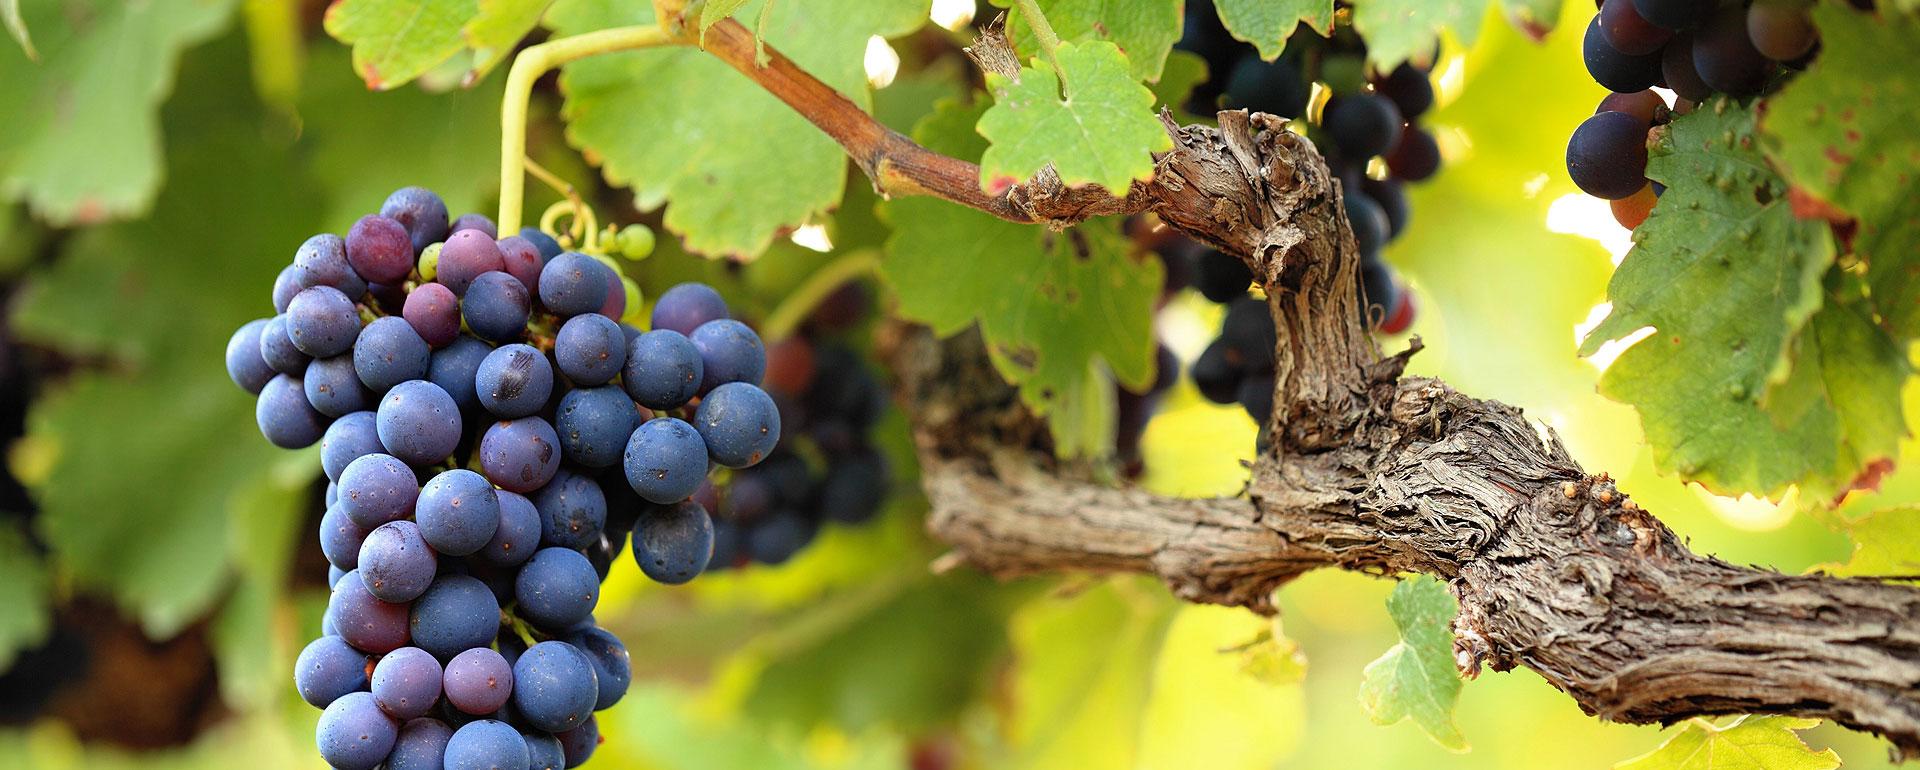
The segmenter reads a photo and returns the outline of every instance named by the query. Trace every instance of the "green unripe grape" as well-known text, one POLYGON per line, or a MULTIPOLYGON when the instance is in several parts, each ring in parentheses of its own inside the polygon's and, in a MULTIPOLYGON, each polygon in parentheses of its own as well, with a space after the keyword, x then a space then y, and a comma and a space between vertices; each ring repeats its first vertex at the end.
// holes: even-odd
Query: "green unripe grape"
POLYGON ((433 243, 423 249, 418 262, 417 268, 422 281, 430 282, 435 280, 437 273, 437 265, 443 243, 433 243))
POLYGON ((629 260, 637 261, 645 258, 651 254, 655 246, 655 233, 644 224, 635 224, 625 226, 616 237, 616 250, 629 260))

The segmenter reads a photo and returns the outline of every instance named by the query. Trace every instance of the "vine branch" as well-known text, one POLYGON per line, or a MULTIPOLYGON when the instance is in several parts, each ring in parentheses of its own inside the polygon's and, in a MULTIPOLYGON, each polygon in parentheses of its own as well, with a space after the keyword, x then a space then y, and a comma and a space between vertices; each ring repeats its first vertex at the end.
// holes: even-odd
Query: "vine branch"
MULTIPOLYGON (((1272 612, 1273 589, 1307 570, 1330 567, 1373 574, 1424 573, 1446 581, 1461 605, 1454 627, 1456 660, 1464 674, 1529 667, 1597 717, 1628 723, 1663 723, 1730 713, 1778 713, 1822 718, 1885 736, 1902 757, 1920 756, 1920 588, 1871 580, 1783 574, 1693 554, 1673 532, 1600 475, 1584 472, 1554 436, 1505 404, 1471 398, 1434 379, 1401 376, 1411 349, 1384 357, 1363 325, 1354 294, 1360 256, 1340 205, 1341 190, 1312 144, 1270 115, 1221 112, 1219 127, 1178 126, 1162 114, 1175 148, 1157 159, 1156 174, 1118 197, 1096 188, 1068 188, 1047 174, 995 197, 982 193, 975 165, 930 151, 882 125, 768 45, 760 64, 751 32, 727 19, 710 27, 702 45, 838 141, 884 195, 931 195, 1012 221, 1063 226, 1097 215, 1151 211, 1176 230, 1242 257, 1264 288, 1277 331, 1275 409, 1245 498, 1183 501, 1097 483, 1090 469, 1058 462, 1049 450, 1046 427, 995 372, 976 332, 938 341, 926 330, 896 324, 882 341, 913 424, 933 534, 955 546, 941 564, 967 563, 997 575, 1076 570, 1156 574, 1181 598, 1272 612)), ((539 72, 591 50, 553 48, 510 76, 509 100, 539 72)), ((520 147, 512 148, 513 185, 503 176, 503 230, 509 186, 517 209, 520 147)), ((685 28, 670 12, 679 0, 655 0, 667 28, 685 28)), ((655 29, 625 43, 670 42, 655 29)), ((1006 45, 991 27, 976 48, 1006 45)))

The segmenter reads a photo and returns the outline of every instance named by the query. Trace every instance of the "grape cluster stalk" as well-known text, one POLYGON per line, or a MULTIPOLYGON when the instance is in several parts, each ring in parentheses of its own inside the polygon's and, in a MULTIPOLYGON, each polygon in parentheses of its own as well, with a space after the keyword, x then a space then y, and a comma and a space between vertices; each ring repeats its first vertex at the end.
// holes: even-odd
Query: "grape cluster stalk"
POLYGON ((318 752, 333 768, 387 770, 578 767, 601 742, 594 713, 618 703, 631 683, 630 655, 620 640, 594 621, 601 581, 625 550, 653 581, 680 585, 704 572, 715 549, 715 528, 707 509, 694 499, 715 468, 747 469, 772 456, 781 436, 781 413, 760 384, 768 363, 761 340, 710 286, 681 283, 657 298, 647 332, 617 320, 639 305, 637 289, 603 258, 568 250, 536 227, 500 239, 488 219, 471 213, 452 220, 437 194, 405 187, 345 235, 319 234, 303 243, 272 289, 273 316, 243 325, 229 341, 225 363, 235 384, 258 397, 255 416, 263 436, 284 449, 318 445, 328 483, 319 536, 333 590, 318 638, 300 653, 293 679, 302 699, 323 710, 317 729, 318 752))
MULTIPOLYGON (((1214 76, 1196 88, 1191 109, 1207 115, 1220 108, 1254 110, 1301 121, 1322 151, 1333 175, 1340 181, 1345 216, 1362 255, 1359 305, 1371 329, 1383 335, 1406 332, 1416 315, 1412 295, 1384 258, 1385 247, 1405 229, 1412 212, 1404 186, 1429 180, 1441 170, 1442 156, 1434 135, 1419 123, 1436 101, 1429 71, 1417 62, 1405 62, 1384 73, 1368 68, 1365 41, 1347 29, 1326 40, 1300 35, 1291 40, 1285 53, 1272 62, 1262 60, 1255 48, 1230 36, 1209 1, 1188 4, 1183 35, 1175 47, 1203 56, 1214 76), (1326 97, 1316 109, 1316 84, 1326 97)), ((1192 363, 1191 374, 1202 395, 1218 404, 1238 403, 1263 426, 1272 410, 1274 337, 1264 303, 1248 295, 1253 275, 1239 258, 1181 237, 1158 246, 1172 273, 1227 310, 1219 337, 1192 363)))
POLYGON ((1811 0, 1745 0, 1731 3, 1702 0, 1600 0, 1597 12, 1584 31, 1583 58, 1592 78, 1611 92, 1570 137, 1566 153, 1568 175, 1584 193, 1609 200, 1615 219, 1630 230, 1644 222, 1664 188, 1647 178, 1648 149, 1654 130, 1717 94, 1742 100, 1770 93, 1811 63, 1819 51, 1819 34, 1810 16, 1811 0), (1675 98, 1671 104, 1654 88, 1669 89, 1675 98))

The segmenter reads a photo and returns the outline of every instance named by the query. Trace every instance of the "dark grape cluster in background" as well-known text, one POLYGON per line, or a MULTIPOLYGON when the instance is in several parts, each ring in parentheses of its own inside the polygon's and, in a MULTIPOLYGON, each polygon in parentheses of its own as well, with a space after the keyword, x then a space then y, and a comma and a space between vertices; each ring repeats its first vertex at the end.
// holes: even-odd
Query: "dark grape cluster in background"
POLYGON ((885 384, 840 337, 869 314, 870 298, 863 284, 849 283, 827 297, 798 332, 768 347, 765 386, 778 406, 788 437, 761 465, 733 473, 727 484, 705 490, 710 505, 717 503, 714 525, 714 554, 710 569, 718 570, 754 564, 779 565, 796 555, 828 524, 861 525, 878 515, 892 485, 892 472, 885 455, 873 442, 873 429, 889 402, 885 384))
POLYGON ((1595 81, 1613 92, 1571 135, 1565 157, 1569 175, 1582 192, 1611 201, 1613 213, 1622 226, 1633 229, 1646 219, 1661 189, 1646 178, 1649 131, 1667 122, 1671 113, 1685 114, 1716 93, 1743 99, 1769 93, 1797 71, 1805 68, 1819 52, 1818 32, 1809 15, 1811 0, 1750 0, 1726 2, 1707 0, 1600 0, 1597 14, 1586 27, 1582 50, 1586 66, 1595 81), (1676 99, 1670 107, 1655 88, 1671 89, 1676 99))
POLYGON ((233 382, 257 397, 258 428, 275 445, 293 449, 318 444, 329 487, 319 536, 333 590, 319 637, 298 658, 294 682, 303 699, 324 710, 316 734, 320 755, 335 768, 561 768, 584 763, 600 741, 593 713, 619 702, 632 679, 628 653, 592 616, 611 561, 629 549, 644 574, 661 583, 685 583, 703 572, 714 549, 714 524, 695 496, 715 466, 742 470, 770 458, 781 436, 781 414, 759 384, 768 362, 760 340, 709 286, 681 283, 658 298, 648 332, 618 322, 629 298, 618 272, 596 257, 568 251, 535 227, 499 239, 490 220, 471 213, 450 222, 441 198, 421 188, 405 188, 342 236, 322 233, 304 243, 272 289, 274 316, 245 324, 230 340, 225 359, 233 382))
MULTIPOLYGON (((1435 137, 1418 123, 1435 101, 1427 69, 1410 61, 1382 74, 1367 68, 1365 42, 1346 29, 1329 39, 1297 34, 1281 57, 1271 62, 1260 60, 1256 48, 1231 38, 1209 1, 1188 3, 1183 36, 1175 47, 1203 56, 1213 76, 1194 91, 1192 111, 1208 115, 1221 108, 1264 112, 1304 122, 1341 186, 1345 213, 1361 253, 1360 304, 1371 328, 1386 335, 1406 331, 1415 316, 1411 295, 1383 258, 1384 247, 1404 229, 1411 213, 1404 185, 1428 180, 1440 170, 1441 156, 1435 137), (1330 94, 1315 114, 1313 85, 1318 83, 1330 94)), ((1274 332, 1263 302, 1247 296, 1253 276, 1239 258, 1185 239, 1176 239, 1159 247, 1170 262, 1184 262, 1169 273, 1183 273, 1201 295, 1228 308, 1220 335, 1192 365, 1192 375, 1202 395, 1218 403, 1240 403, 1257 422, 1265 424, 1272 406, 1274 332)))

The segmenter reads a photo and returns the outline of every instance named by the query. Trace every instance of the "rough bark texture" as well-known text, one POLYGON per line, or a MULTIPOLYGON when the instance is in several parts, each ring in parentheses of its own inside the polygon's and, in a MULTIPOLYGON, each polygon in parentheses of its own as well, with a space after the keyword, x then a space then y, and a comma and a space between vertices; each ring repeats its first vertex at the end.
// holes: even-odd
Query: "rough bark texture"
MULTIPOLYGON (((1620 493, 1606 476, 1585 474, 1555 438, 1512 407, 1459 394, 1438 380, 1401 376, 1409 351, 1383 357, 1361 323, 1355 292, 1359 254, 1341 213, 1340 190, 1312 145, 1271 116, 1222 112, 1219 128, 1167 126, 1176 148, 1159 159, 1155 176, 1119 199, 1095 188, 1069 189, 1048 174, 994 197, 979 192, 977 166, 927 151, 879 125, 770 49, 767 65, 755 65, 750 34, 731 21, 710 30, 707 47, 835 137, 887 195, 935 195, 1012 220, 1062 227, 1098 214, 1152 212, 1172 227, 1244 258, 1265 288, 1277 329, 1275 412, 1244 498, 1182 501, 1096 483, 1086 469, 1053 460, 1043 426, 995 375, 975 334, 935 341, 923 330, 895 328, 885 345, 915 427, 933 534, 955 546, 950 560, 1002 575, 1075 570, 1156 574, 1181 598, 1272 612, 1272 590, 1305 570, 1326 566, 1378 574, 1421 572, 1447 581, 1460 602, 1455 651, 1462 672, 1530 667, 1602 719, 1642 723, 1728 713, 1781 713, 1824 718, 1888 737, 1902 757, 1920 756, 1920 587, 1860 579, 1785 575, 1693 554, 1661 522, 1620 493)), ((989 34, 970 53, 994 67, 1003 41, 989 34)))
POLYGON ((1271 612, 1272 590, 1303 571, 1324 566, 1382 574, 1417 572, 1447 580, 1460 602, 1455 655, 1463 673, 1530 667, 1602 719, 1641 723, 1726 713, 1786 713, 1819 717, 1885 735, 1905 757, 1920 752, 1920 589, 1868 580, 1785 575, 1699 556, 1604 477, 1585 474, 1553 436, 1509 406, 1462 395, 1438 380, 1400 376, 1408 354, 1381 356, 1360 323, 1354 297, 1358 255, 1339 209, 1338 190, 1310 143, 1268 116, 1222 113, 1220 129, 1172 126, 1177 148, 1162 160, 1148 207, 1176 227, 1247 257, 1266 289, 1278 332, 1275 415, 1245 498, 1179 501, 1091 482, 1087 472, 1049 459, 1041 426, 993 376, 976 337, 938 343, 910 333, 892 353, 916 422, 934 535, 954 545, 956 559, 1001 576, 1070 570, 1154 573, 1182 598, 1271 612))

